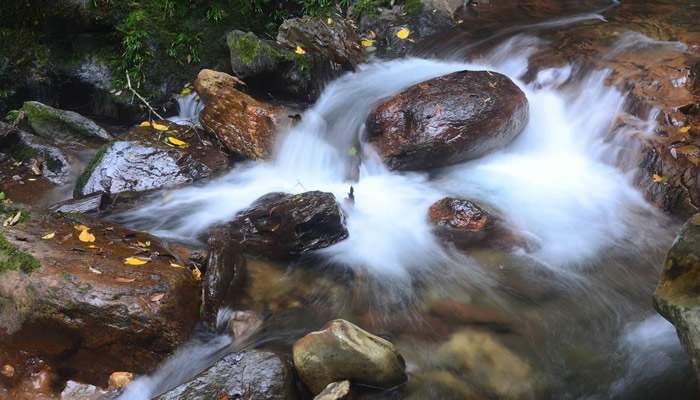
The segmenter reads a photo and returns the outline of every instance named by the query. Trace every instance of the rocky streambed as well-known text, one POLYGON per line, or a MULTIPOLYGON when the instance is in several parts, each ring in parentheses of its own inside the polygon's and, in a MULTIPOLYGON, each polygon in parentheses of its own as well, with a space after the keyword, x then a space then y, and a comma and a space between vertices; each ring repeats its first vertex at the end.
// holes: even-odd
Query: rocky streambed
POLYGON ((2 233, 0 245, 0 398, 162 399, 579 398, 694 398, 698 395, 697 240, 697 160, 700 38, 687 21, 699 11, 691 4, 629 2, 513 3, 494 1, 462 4, 423 2, 420 11, 409 18, 402 4, 360 21, 307 17, 285 21, 275 41, 235 30, 227 36, 231 67, 227 73, 203 68, 187 91, 197 92, 203 106, 196 125, 173 123, 134 105, 127 127, 27 99, 13 120, 0 124, 2 233), (385 61, 405 54, 442 56, 446 50, 471 61, 464 63, 411 58, 385 61), (519 22, 508 28, 494 22, 506 17, 519 22), (272 86, 285 88, 270 96, 264 90, 272 86), (252 43, 262 50, 253 54, 244 51, 252 43))

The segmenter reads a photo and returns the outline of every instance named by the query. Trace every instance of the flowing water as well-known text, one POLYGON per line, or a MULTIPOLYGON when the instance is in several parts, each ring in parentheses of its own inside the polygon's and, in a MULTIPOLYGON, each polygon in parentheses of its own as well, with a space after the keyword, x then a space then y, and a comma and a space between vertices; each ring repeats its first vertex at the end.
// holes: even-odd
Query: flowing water
MULTIPOLYGON (((372 314, 382 333, 391 336, 405 355, 410 373, 453 368, 436 351, 438 344, 401 334, 420 324, 432 299, 448 298, 477 303, 506 313, 512 322, 508 332, 498 334, 500 340, 531 364, 536 372, 534 398, 692 398, 697 395, 690 368, 671 325, 654 313, 650 300, 665 252, 670 246, 676 226, 653 210, 631 183, 640 157, 634 137, 653 131, 653 111, 647 120, 637 120, 636 128, 615 128, 617 119, 624 114, 624 94, 604 84, 608 71, 586 71, 570 66, 542 70, 528 85, 520 80, 527 68, 528 58, 543 42, 531 36, 518 35, 508 39, 488 54, 466 62, 413 58, 369 63, 331 83, 291 131, 278 133, 275 157, 269 162, 240 164, 224 176, 201 186, 174 190, 139 209, 118 217, 129 225, 168 238, 202 244, 211 225, 228 221, 263 194, 279 191, 297 193, 312 190, 332 192, 341 203, 351 184, 355 190, 355 206, 346 209, 349 238, 291 266, 273 266, 253 259, 249 267, 270 290, 296 294, 303 304, 293 311, 299 318, 272 318, 280 350, 288 351, 290 342, 331 318, 343 317, 357 322, 372 314), (370 145, 363 140, 363 123, 370 110, 381 100, 426 79, 466 69, 496 71, 511 77, 528 96, 531 120, 520 136, 507 148, 478 160, 427 173, 400 173, 387 171, 370 145), (498 212, 518 236, 527 238, 528 246, 512 251, 485 249, 462 254, 435 238, 426 217, 428 206, 446 195, 472 199, 498 212), (358 182, 346 181, 356 153, 362 158, 358 182)), ((163 370, 171 372, 173 363, 197 353, 206 364, 221 355, 229 340, 225 335, 183 349, 163 370)), ((165 379, 162 371, 132 387, 124 398, 148 398, 185 379, 165 379)), ((640 39, 639 35, 622 36, 613 51, 622 52, 645 46, 663 46, 669 44, 640 39)), ((254 307, 266 298, 252 289, 237 307, 254 307)), ((407 397, 420 398, 420 390, 409 384, 407 397)), ((438 390, 433 398, 451 398, 438 390)))

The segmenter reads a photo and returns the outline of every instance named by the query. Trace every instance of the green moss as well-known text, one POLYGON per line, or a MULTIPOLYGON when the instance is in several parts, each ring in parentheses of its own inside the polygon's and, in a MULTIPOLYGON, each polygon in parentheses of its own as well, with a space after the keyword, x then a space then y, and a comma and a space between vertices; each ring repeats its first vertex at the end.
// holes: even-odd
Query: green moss
POLYGON ((412 19, 416 18, 423 11, 424 3, 420 0, 405 0, 404 11, 409 18, 412 19))
POLYGON ((260 51, 261 47, 259 39, 255 38, 253 33, 248 32, 245 36, 229 40, 228 44, 231 49, 235 50, 237 55, 245 65, 250 65, 254 62, 260 51))
POLYGON ((26 162, 36 158, 40 158, 49 170, 55 173, 59 173, 63 165, 60 161, 52 156, 48 150, 41 150, 19 143, 21 144, 16 145, 11 154, 13 158, 19 161, 26 162))
POLYGON ((40 262, 27 253, 21 251, 15 246, 7 241, 2 231, 0 231, 0 275, 7 271, 20 271, 29 274, 37 270, 41 267, 40 262))
POLYGON ((99 149, 95 155, 88 164, 83 172, 78 176, 73 194, 75 198, 81 197, 82 190, 95 169, 101 162, 106 152, 111 145, 111 142, 103 146, 99 149))

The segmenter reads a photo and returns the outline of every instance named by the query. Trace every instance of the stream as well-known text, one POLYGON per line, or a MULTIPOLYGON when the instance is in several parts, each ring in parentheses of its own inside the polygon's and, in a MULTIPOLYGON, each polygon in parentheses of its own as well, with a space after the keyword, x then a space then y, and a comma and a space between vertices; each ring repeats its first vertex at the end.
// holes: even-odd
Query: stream
MULTIPOLYGON (((332 192, 341 203, 353 185, 355 206, 345 207, 349 238, 288 266, 249 259, 250 283, 241 301, 231 308, 269 310, 266 327, 254 343, 288 353, 294 340, 334 318, 365 322, 370 315, 381 335, 391 338, 404 356, 411 378, 432 371, 449 371, 469 375, 440 356, 439 343, 403 333, 417 327, 430 330, 434 315, 426 319, 431 301, 446 298, 474 303, 507 316, 508 328, 495 331, 500 341, 530 364, 534 371, 533 398, 580 399, 691 399, 700 395, 690 366, 672 325, 656 314, 651 305, 651 295, 659 277, 661 264, 679 226, 649 206, 632 182, 641 155, 634 138, 654 131, 653 110, 646 121, 625 114, 625 94, 605 84, 609 71, 583 69, 573 65, 541 70, 529 84, 522 81, 531 55, 544 43, 535 36, 536 31, 603 17, 597 12, 520 28, 509 28, 499 34, 500 44, 468 61, 414 57, 391 61, 373 61, 329 84, 315 104, 303 113, 301 122, 288 132, 278 132, 275 154, 270 162, 240 164, 225 175, 207 183, 166 192, 140 208, 112 217, 130 227, 174 240, 203 246, 211 226, 229 221, 258 198, 270 192, 299 193, 314 190, 332 192), (522 134, 506 149, 467 163, 429 172, 401 173, 389 171, 363 137, 365 117, 379 101, 417 83, 460 70, 484 70, 506 74, 523 90, 529 100, 530 120, 522 134), (526 244, 514 250, 486 249, 460 252, 435 238, 425 214, 432 203, 447 196, 471 199, 497 212, 526 244), (297 306, 275 312, 274 302, 282 295, 299 302, 297 306), (357 183, 346 180, 358 157, 361 161, 357 183), (634 127, 615 124, 622 116, 635 122, 634 127)), ((148 399, 176 386, 237 347, 228 334, 210 333, 197 336, 152 376, 139 379, 127 389, 121 399, 148 399)), ((461 398, 418 379, 409 378, 405 398, 461 398)), ((678 43, 652 41, 640 34, 622 35, 609 51, 622 52, 650 46, 683 46, 678 43)), ((456 321, 439 317, 441 324, 458 328, 456 321)))

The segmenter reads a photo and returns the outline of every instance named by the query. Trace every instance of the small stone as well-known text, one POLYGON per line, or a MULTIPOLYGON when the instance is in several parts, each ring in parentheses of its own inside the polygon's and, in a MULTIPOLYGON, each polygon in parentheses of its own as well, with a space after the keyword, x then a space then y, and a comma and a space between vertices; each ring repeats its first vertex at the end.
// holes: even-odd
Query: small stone
POLYGON ((250 338, 261 326, 263 321, 259 315, 252 311, 235 311, 231 318, 231 325, 234 337, 239 341, 244 341, 250 338))
POLYGON ((7 377, 12 377, 15 375, 15 371, 14 367, 8 364, 3 366, 1 371, 2 375, 6 376, 7 377))
POLYGON ((313 400, 349 400, 351 397, 351 383, 347 380, 339 382, 334 382, 330 384, 319 394, 313 400))
POLYGON ((129 372, 115 372, 110 375, 108 382, 108 390, 111 391, 118 389, 124 388, 133 381, 133 373, 129 372))

